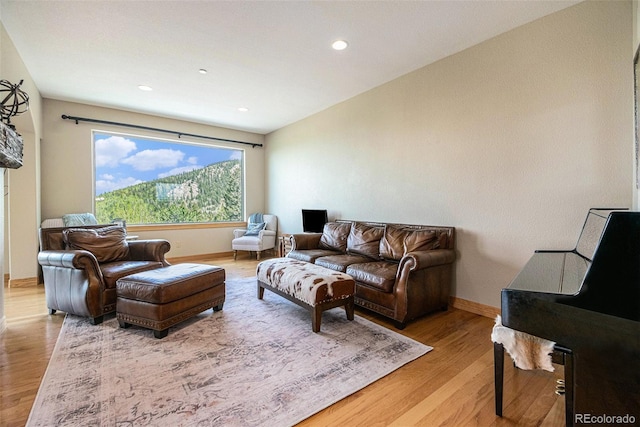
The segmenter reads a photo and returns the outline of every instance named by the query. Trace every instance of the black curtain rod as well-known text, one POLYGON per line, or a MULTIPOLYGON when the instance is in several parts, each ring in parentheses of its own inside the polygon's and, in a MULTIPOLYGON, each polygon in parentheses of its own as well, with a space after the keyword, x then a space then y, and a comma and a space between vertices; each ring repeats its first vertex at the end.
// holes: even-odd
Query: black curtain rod
POLYGON ((248 145, 252 146, 252 148, 264 146, 263 144, 257 143, 253 143, 229 139, 225 139, 195 134, 181 132, 163 129, 131 124, 86 118, 70 116, 63 114, 62 119, 75 121, 76 125, 81 121, 95 123, 103 124, 126 127, 173 134, 178 136, 178 138, 185 136, 200 138, 219 141, 248 145))

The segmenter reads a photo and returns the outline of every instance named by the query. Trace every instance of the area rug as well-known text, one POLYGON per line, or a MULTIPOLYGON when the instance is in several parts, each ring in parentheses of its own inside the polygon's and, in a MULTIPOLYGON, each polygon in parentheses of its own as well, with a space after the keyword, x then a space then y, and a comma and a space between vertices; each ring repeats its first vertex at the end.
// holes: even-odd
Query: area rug
POLYGON ((215 313, 209 310, 169 330, 169 335, 163 339, 154 339, 152 331, 134 326, 120 330, 116 318, 110 317, 96 327, 83 318, 67 315, 32 409, 27 426, 292 426, 428 352, 431 348, 356 315, 355 321, 348 321, 341 307, 324 312, 320 333, 312 333, 310 312, 270 292, 265 292, 264 300, 257 300, 255 278, 227 281, 224 309, 215 313))

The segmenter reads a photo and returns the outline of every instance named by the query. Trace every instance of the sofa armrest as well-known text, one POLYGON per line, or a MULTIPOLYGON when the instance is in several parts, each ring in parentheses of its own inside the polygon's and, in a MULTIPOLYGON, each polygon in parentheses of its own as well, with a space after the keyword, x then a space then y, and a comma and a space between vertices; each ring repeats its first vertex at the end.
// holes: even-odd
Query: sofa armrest
POLYGON ((409 320, 437 308, 446 309, 450 293, 452 265, 456 257, 454 249, 435 249, 427 251, 418 251, 407 253, 399 262, 394 291, 396 295, 396 320, 402 326, 409 320))
POLYGON ((453 263, 456 257, 454 249, 435 249, 434 250, 424 251, 417 251, 408 253, 401 259, 400 264, 402 266, 406 264, 411 271, 419 270, 440 265, 453 263))
POLYGON ((248 229, 234 229, 233 232, 234 239, 237 238, 242 237, 247 230, 248 229))
POLYGON ((323 233, 303 233, 301 234, 293 234, 290 236, 292 247, 291 245, 291 250, 318 249, 319 243, 323 233))
POLYGON ((165 254, 170 251, 170 243, 164 239, 149 239, 147 240, 135 240, 129 242, 130 259, 137 261, 157 261, 162 262, 165 267, 169 265, 165 258, 165 254))

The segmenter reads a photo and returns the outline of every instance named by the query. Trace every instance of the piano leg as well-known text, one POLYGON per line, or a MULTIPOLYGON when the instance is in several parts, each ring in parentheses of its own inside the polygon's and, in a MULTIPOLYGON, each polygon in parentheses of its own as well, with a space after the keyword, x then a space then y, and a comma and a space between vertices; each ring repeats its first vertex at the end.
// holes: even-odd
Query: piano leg
POLYGON ((556 350, 561 352, 563 355, 564 377, 565 383, 565 408, 566 426, 570 427, 574 425, 574 413, 573 409, 574 395, 573 361, 573 354, 571 350, 560 346, 556 346, 556 350))
POLYGON ((495 409, 496 415, 502 417, 503 393, 503 385, 504 363, 504 349, 502 344, 494 342, 494 379, 495 383, 494 387, 495 393, 495 409))

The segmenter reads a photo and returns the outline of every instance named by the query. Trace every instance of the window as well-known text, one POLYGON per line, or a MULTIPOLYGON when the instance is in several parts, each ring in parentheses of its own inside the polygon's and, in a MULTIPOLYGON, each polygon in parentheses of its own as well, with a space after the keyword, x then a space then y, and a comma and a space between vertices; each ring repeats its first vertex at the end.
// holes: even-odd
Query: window
POLYGON ((231 222, 243 221, 243 201, 244 151, 208 145, 94 131, 93 136, 95 188, 95 215, 99 223, 125 220, 127 224, 157 224, 231 222))

